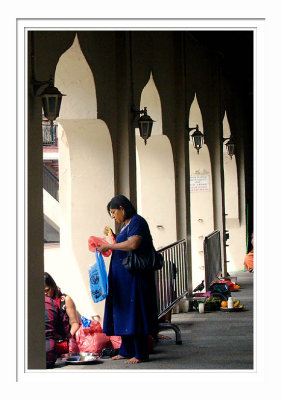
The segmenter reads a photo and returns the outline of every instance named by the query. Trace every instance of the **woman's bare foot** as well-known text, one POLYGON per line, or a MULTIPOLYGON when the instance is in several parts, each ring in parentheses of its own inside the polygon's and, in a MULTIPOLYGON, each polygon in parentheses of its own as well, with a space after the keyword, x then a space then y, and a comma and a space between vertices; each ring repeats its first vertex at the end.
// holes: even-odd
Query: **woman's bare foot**
POLYGON ((111 360, 116 360, 125 359, 126 357, 119 355, 117 355, 113 357, 112 356, 111 360))
POLYGON ((132 357, 132 358, 126 361, 125 363, 128 364, 136 364, 142 362, 142 360, 140 360, 134 357, 132 357))

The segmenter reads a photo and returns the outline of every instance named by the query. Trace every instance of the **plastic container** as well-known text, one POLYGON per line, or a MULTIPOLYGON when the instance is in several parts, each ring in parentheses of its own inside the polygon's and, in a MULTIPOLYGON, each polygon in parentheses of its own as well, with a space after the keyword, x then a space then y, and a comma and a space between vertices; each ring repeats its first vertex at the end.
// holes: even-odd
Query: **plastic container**
POLYGON ((199 313, 204 313, 205 311, 205 304, 203 303, 199 303, 199 313))
POLYGON ((179 312, 181 313, 185 313, 189 311, 189 300, 187 299, 182 299, 181 301, 180 299, 179 306, 179 312))
POLYGON ((232 309, 233 307, 233 300, 231 296, 228 298, 227 307, 227 308, 232 309))

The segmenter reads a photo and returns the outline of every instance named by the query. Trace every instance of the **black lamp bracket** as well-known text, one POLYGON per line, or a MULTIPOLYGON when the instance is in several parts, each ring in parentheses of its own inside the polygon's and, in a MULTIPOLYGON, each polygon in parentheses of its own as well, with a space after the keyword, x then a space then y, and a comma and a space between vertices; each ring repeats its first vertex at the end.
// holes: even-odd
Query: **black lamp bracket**
POLYGON ((142 110, 139 109, 134 106, 132 106, 131 110, 134 114, 134 116, 135 120, 138 116, 143 115, 141 114, 147 115, 147 107, 143 107, 145 108, 142 110))
POLYGON ((188 133, 190 134, 191 131, 199 129, 199 127, 197 124, 196 127, 191 128, 187 126, 188 133))
POLYGON ((36 96, 40 96, 45 88, 49 85, 54 85, 54 81, 53 78, 50 77, 49 80, 43 81, 38 81, 34 79, 33 78, 31 82, 33 86, 34 95, 35 94, 36 96))

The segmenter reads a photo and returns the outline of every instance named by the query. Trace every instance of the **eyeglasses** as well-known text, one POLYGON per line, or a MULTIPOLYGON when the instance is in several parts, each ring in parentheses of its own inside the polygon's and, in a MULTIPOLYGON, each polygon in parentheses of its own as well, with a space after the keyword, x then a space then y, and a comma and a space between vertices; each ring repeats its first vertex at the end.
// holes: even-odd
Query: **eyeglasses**
POLYGON ((118 210, 119 209, 112 209, 114 210, 110 210, 110 215, 113 216, 115 215, 118 210))

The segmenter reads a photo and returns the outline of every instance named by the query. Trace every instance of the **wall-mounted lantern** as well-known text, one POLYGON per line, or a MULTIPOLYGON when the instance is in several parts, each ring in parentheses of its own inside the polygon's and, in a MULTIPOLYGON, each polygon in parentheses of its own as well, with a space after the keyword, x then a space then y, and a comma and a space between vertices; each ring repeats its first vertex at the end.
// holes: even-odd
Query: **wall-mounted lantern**
POLYGON ((50 79, 49 84, 46 88, 41 95, 42 104, 45 117, 51 122, 51 126, 53 125, 53 121, 59 116, 62 98, 63 94, 55 87, 54 86, 53 81, 54 80, 50 79))
POLYGON ((199 126, 197 124, 195 128, 189 128, 188 126, 188 132, 192 139, 193 147, 196 149, 198 154, 199 154, 199 150, 201 149, 203 144, 204 144, 204 134, 199 130, 199 126), (195 130, 195 132, 194 133, 190 135, 191 130, 192 131, 195 130))
POLYGON ((229 155, 231 159, 235 152, 235 142, 232 136, 229 137, 231 138, 223 138, 223 142, 225 142, 227 139, 228 141, 229 142, 225 143, 228 155, 229 155))
POLYGON ((59 115, 62 98, 63 94, 54 86, 54 80, 51 75, 48 81, 40 81, 36 80, 35 73, 35 53, 34 36, 34 32, 31 32, 31 83, 33 87, 34 94, 41 97, 43 110, 44 111, 44 115, 51 123, 51 129, 53 126, 53 122, 59 115))
POLYGON ((54 82, 52 78, 50 78, 49 81, 33 81, 33 85, 35 94, 41 97, 44 115, 51 123, 51 128, 53 125, 53 121, 59 116, 62 98, 63 94, 54 86, 54 82), (44 86, 46 86, 44 90, 42 91, 44 86))
POLYGON ((156 121, 153 121, 151 117, 147 114, 147 106, 146 108, 145 106, 143 110, 138 110, 133 107, 132 110, 135 114, 135 118, 138 114, 142 116, 137 121, 140 134, 140 135, 143 139, 146 146, 147 141, 151 135, 153 124, 156 121))

